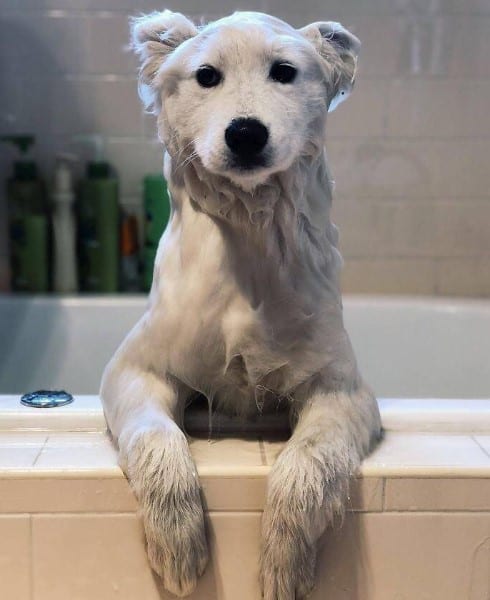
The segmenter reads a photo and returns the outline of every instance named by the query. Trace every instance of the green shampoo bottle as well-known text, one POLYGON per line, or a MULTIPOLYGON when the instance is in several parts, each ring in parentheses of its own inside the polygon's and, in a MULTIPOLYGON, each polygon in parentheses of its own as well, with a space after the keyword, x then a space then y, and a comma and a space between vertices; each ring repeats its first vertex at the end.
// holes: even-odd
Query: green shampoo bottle
POLYGON ((87 164, 86 178, 82 180, 80 187, 77 211, 78 215, 78 243, 80 286, 81 291, 96 293, 116 293, 119 288, 119 218, 120 214, 118 188, 118 181, 110 164, 101 158, 101 146, 98 142, 98 138, 94 135, 97 150, 95 159, 87 164))
POLYGON ((28 149, 35 141, 32 135, 12 135, 2 136, 2 140, 16 145, 21 154, 21 158, 15 161, 13 175, 7 182, 8 225, 9 233, 11 285, 12 291, 20 292, 43 293, 49 291, 50 283, 50 237, 49 214, 45 184, 39 176, 36 163, 27 157, 28 149))
POLYGON ((144 195, 144 205, 145 215, 143 259, 143 290, 149 291, 152 284, 155 259, 160 239, 167 225, 170 215, 170 200, 166 182, 163 176, 158 174, 150 174, 145 176, 143 181, 144 195))

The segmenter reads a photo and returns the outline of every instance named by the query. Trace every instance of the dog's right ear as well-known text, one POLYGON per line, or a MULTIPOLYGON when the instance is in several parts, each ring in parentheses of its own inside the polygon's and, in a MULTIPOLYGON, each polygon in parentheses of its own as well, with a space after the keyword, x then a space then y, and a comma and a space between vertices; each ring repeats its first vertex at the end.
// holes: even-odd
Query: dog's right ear
POLYGON ((357 60, 361 44, 358 38, 337 22, 329 21, 327 22, 317 22, 300 29, 299 32, 311 42, 325 61, 331 74, 331 93, 328 99, 329 107, 329 112, 333 111, 339 103, 346 99, 351 92, 355 79, 357 68, 357 60))
POLYGON ((195 25, 181 13, 176 13, 168 10, 130 19, 131 47, 140 58, 141 62, 139 74, 139 92, 146 108, 155 112, 159 110, 160 101, 156 79, 158 72, 168 55, 172 53, 181 43, 197 35, 198 31, 195 25))

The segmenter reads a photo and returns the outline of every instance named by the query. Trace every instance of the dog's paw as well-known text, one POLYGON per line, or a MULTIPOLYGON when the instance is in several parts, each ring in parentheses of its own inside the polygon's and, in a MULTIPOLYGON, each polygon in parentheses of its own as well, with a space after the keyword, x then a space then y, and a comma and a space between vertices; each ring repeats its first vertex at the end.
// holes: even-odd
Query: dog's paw
POLYGON ((261 582, 264 600, 302 600, 308 596, 314 586, 317 549, 317 541, 333 518, 335 514, 341 512, 346 478, 335 473, 329 467, 329 460, 318 460, 319 451, 312 458, 310 446, 295 446, 290 443, 283 451, 276 461, 269 476, 268 497, 262 520, 261 582))
POLYGON ((162 579, 164 587, 174 594, 181 597, 190 594, 195 587, 199 576, 204 572, 208 559, 204 517, 198 480, 185 437, 179 429, 172 432, 149 431, 138 436, 129 447, 127 464, 129 477, 140 502, 147 542, 147 549, 149 561, 152 568, 162 579))
POLYGON ((316 546, 309 543, 293 523, 287 523, 285 519, 271 520, 266 511, 264 518, 263 543, 260 562, 260 581, 263 600, 302 600, 308 596, 314 586, 314 577, 316 557, 316 546))
POLYGON ((171 508, 167 507, 165 515, 161 517, 161 525, 156 531, 150 523, 155 522, 153 518, 144 519, 147 538, 147 549, 149 561, 152 568, 161 578, 165 588, 173 594, 180 597, 186 596, 192 592, 196 586, 198 579, 204 571, 208 560, 208 551, 206 542, 203 516, 200 502, 187 502, 185 516, 177 506, 181 499, 174 498, 177 507, 171 508))

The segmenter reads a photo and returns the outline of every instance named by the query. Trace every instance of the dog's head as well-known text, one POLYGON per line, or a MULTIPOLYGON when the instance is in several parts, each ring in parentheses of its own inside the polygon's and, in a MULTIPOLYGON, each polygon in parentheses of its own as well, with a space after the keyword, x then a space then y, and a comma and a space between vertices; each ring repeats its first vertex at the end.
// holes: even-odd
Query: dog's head
POLYGON ((147 107, 158 114, 160 136, 172 156, 181 161, 199 160, 207 171, 227 178, 243 187, 253 187, 267 180, 270 175, 288 169, 296 158, 311 151, 311 146, 322 147, 326 114, 350 93, 355 75, 360 41, 336 22, 315 23, 297 30, 280 20, 261 13, 241 12, 199 28, 182 15, 167 10, 134 19, 132 23, 132 46, 141 58, 140 81, 140 94, 147 107))

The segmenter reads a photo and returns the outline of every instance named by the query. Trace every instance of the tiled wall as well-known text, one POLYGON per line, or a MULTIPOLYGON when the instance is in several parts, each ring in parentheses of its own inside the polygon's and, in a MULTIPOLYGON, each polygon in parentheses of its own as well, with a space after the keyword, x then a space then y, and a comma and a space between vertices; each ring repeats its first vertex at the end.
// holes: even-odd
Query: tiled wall
MULTIPOLYGON (((358 82, 352 98, 330 117, 329 151, 336 184, 335 219, 341 228, 341 246, 346 262, 343 281, 345 291, 490 296, 490 44, 490 0, 305 0, 300 3, 289 0, 206 0, 170 0, 164 4, 196 18, 210 19, 239 8, 265 10, 299 26, 315 20, 339 20, 358 35, 363 43, 358 82)), ((88 155, 86 148, 73 144, 73 135, 98 131, 105 136, 108 156, 120 172, 123 203, 137 210, 140 202, 140 181, 144 173, 160 170, 161 148, 156 144, 153 117, 142 115, 135 84, 136 61, 123 49, 127 41, 127 16, 163 7, 153 0, 0 0, 0 132, 32 131, 38 136, 36 155, 45 171, 51 170, 55 151, 76 150, 84 160, 88 155)), ((0 205, 0 290, 7 285, 7 261, 5 200, 3 190, 0 205)), ((0 154, 0 181, 6 178, 14 154, 2 147, 0 154)))
MULTIPOLYGON (((362 466, 362 476, 352 482, 346 517, 341 526, 340 520, 320 539, 315 588, 309 600, 488 600, 490 596, 490 478, 490 435, 429 433, 424 422, 425 432, 387 431, 384 442, 362 466)), ((115 451, 105 432, 0 431, 0 597, 5 600, 175 600, 152 575, 146 556, 142 523, 136 513, 137 503, 118 465, 115 451)), ((266 494, 266 478, 284 443, 251 436, 247 439, 208 437, 190 439, 190 448, 196 464, 206 508, 207 537, 212 556, 208 567, 188 600, 258 600, 258 562, 262 513, 266 494)))

